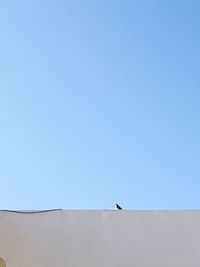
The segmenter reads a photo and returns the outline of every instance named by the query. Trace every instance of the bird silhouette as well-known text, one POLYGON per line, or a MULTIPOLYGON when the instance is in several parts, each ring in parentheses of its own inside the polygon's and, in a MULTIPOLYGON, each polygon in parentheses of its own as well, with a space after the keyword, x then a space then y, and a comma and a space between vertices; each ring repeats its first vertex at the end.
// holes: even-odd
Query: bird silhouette
POLYGON ((122 209, 116 202, 115 206, 115 210, 122 210, 122 209))

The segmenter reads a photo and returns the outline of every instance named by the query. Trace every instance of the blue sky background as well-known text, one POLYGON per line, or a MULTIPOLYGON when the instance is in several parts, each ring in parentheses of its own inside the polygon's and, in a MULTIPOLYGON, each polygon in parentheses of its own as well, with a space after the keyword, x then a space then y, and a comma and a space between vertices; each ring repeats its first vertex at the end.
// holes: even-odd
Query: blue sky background
POLYGON ((128 209, 179 209, 200 208, 200 60, 200 1, 170 0, 166 1, 154 0, 100 1, 88 0, 84 1, 48 0, 13 1, 1 0, 0 5, 0 164, 1 208, 20 209, 61 208, 84 209, 112 209, 116 201, 128 209))

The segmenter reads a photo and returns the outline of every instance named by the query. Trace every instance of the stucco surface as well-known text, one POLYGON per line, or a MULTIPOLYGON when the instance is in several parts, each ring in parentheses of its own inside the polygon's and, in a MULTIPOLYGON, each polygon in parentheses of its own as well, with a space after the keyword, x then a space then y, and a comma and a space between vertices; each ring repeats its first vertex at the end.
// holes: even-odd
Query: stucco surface
POLYGON ((31 214, 20 214, 5 212, 0 212, 0 256, 6 263, 6 267, 79 267, 180 267, 200 267, 200 211, 93 211, 76 211, 62 210, 47 213, 31 214))

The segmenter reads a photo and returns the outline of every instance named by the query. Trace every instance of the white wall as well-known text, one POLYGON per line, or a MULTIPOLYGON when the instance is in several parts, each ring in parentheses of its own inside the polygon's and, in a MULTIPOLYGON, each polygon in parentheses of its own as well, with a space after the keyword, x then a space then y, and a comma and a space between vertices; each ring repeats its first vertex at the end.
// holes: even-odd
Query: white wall
POLYGON ((4 212, 0 212, 0 258, 4 258, 7 267, 96 267, 185 267, 200 267, 200 211, 173 212, 167 211, 160 212, 152 211, 56 211, 56 212, 28 215, 4 212))

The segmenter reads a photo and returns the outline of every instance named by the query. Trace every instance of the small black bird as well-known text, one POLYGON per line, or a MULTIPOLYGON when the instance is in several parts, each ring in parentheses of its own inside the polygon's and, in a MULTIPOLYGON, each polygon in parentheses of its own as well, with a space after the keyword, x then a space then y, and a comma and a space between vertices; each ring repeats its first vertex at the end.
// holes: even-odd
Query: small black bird
POLYGON ((115 206, 115 210, 122 210, 122 209, 116 202, 115 206))

